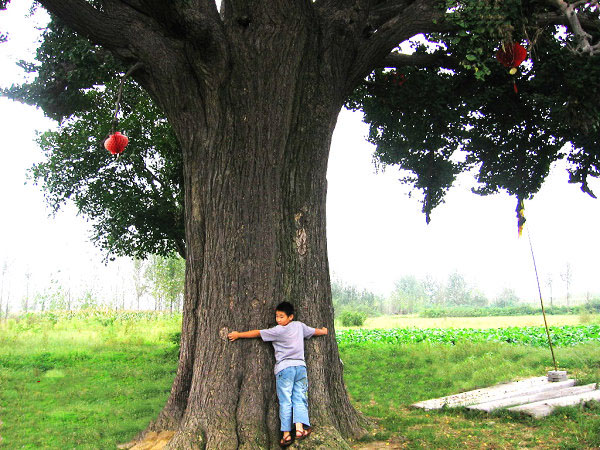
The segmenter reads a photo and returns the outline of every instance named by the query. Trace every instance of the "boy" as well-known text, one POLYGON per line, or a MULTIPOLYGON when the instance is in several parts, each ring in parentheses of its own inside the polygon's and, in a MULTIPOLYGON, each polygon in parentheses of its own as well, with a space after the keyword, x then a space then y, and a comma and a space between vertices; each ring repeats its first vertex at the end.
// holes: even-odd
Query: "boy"
POLYGON ((263 341, 269 341, 273 343, 276 359, 275 370, 277 392, 280 408, 281 429, 283 436, 280 442, 281 447, 286 447, 292 444, 291 428, 294 421, 296 430, 295 437, 300 440, 308 436, 311 431, 308 415, 308 403, 307 396, 308 384, 306 368, 304 357, 304 340, 313 336, 327 335, 328 331, 325 327, 315 329, 297 321, 293 322, 294 314, 294 306, 288 302, 282 302, 276 308, 276 321, 278 325, 270 329, 252 330, 245 332, 233 331, 227 335, 232 342, 239 338, 256 338, 261 337, 263 341))

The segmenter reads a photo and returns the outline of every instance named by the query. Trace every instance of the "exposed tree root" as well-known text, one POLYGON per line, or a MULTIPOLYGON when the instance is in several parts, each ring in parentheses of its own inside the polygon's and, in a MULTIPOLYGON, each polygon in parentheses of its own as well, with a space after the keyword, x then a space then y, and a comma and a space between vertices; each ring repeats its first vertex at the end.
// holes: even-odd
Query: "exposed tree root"
POLYGON ((143 450, 163 450, 171 440, 175 434, 175 431, 163 431, 159 433, 154 431, 151 431, 146 434, 142 440, 138 441, 133 441, 116 446, 120 449, 143 450))

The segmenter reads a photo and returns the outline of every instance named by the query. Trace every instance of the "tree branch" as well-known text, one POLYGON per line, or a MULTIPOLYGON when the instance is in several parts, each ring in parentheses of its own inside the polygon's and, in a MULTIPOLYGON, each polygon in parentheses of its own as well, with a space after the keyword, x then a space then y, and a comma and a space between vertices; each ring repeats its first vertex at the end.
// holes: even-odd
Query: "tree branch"
POLYGON ((183 0, 164 2, 171 10, 163 15, 164 5, 160 6, 158 0, 104 0, 102 10, 95 8, 87 0, 40 0, 41 4, 50 12, 58 17, 71 29, 103 47, 127 64, 144 63, 143 70, 136 71, 134 78, 156 99, 162 98, 159 103, 165 110, 172 96, 168 91, 161 92, 165 85, 159 81, 172 76, 173 72, 200 80, 209 77, 218 77, 225 71, 228 47, 224 27, 213 0, 183 0))
POLYGON ((460 64, 458 59, 441 53, 425 54, 414 54, 410 55, 397 52, 392 52, 381 61, 380 67, 392 68, 391 67, 399 68, 407 66, 426 67, 434 67, 450 69, 454 69, 458 68, 460 64))
POLYGON ((104 11, 100 11, 85 0, 40 0, 41 4, 50 12, 58 17, 77 33, 87 37, 93 42, 113 51, 121 49, 121 57, 125 53, 130 53, 135 48, 141 48, 147 39, 139 33, 146 31, 156 37, 163 37, 167 34, 176 37, 189 37, 198 44, 214 43, 213 36, 218 33, 222 34, 222 25, 214 0, 188 0, 175 6, 172 2, 164 2, 157 0, 106 0, 104 11))
POLYGON ((370 17, 370 21, 376 28, 380 26, 397 15, 401 13, 403 9, 407 5, 396 2, 386 2, 376 7, 371 10, 370 17))
POLYGON ((439 31, 444 27, 443 23, 444 11, 436 0, 396 0, 384 3, 380 8, 375 8, 369 16, 376 26, 373 34, 367 38, 363 44, 359 47, 358 52, 349 82, 352 84, 360 81, 375 67, 381 66, 383 61, 398 44, 418 34, 439 31), (378 25, 381 20, 386 21, 378 25))
MULTIPOLYGON (((569 23, 568 19, 561 13, 548 13, 536 16, 536 24, 540 26, 553 25, 562 25, 568 27, 569 23)), ((600 22, 586 17, 579 17, 579 21, 583 28, 588 32, 600 31, 600 22)))
POLYGON ((174 239, 174 244, 176 248, 179 255, 185 260, 186 258, 186 248, 185 241, 182 239, 174 239))
POLYGON ((564 0, 552 0, 552 2, 561 12, 568 22, 568 25, 577 40, 577 46, 574 52, 591 55, 600 54, 600 42, 593 44, 592 41, 592 35, 585 31, 578 14, 578 8, 584 7, 599 8, 598 0, 585 1, 587 0, 580 0, 572 3, 568 3, 564 0))
POLYGON ((126 47, 128 43, 127 38, 127 34, 123 32, 127 25, 124 20, 116 17, 110 17, 105 13, 100 11, 84 0, 40 0, 40 3, 51 13, 57 16, 76 32, 103 46, 114 49, 126 47))
MULTIPOLYGON (((369 21, 372 26, 377 29, 390 20, 399 15, 400 15, 407 6, 407 1, 401 2, 397 0, 392 1, 385 1, 371 9, 369 16, 369 21)), ((435 30, 430 30, 438 32, 451 31, 458 29, 455 25, 448 24, 441 20, 436 24, 431 24, 435 26, 435 30)))

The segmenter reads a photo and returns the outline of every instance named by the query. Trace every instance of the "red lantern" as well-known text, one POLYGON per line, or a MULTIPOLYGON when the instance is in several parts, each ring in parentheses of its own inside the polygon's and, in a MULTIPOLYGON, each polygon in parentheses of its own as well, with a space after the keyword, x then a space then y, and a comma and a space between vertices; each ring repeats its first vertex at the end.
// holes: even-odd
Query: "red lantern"
POLYGON ((398 74, 395 72, 391 73, 386 74, 386 80, 392 84, 396 84, 399 88, 401 86, 405 83, 406 79, 406 78, 404 74, 398 74))
POLYGON ((509 73, 512 75, 518 70, 516 68, 527 58, 527 50, 522 46, 518 43, 515 43, 511 45, 506 45, 501 48, 496 54, 496 58, 501 64, 510 69, 509 73))
POLYGON ((104 143, 105 148, 112 154, 115 155, 122 153, 125 148, 128 144, 128 138, 124 135, 119 132, 115 132, 114 134, 110 135, 108 139, 104 143))

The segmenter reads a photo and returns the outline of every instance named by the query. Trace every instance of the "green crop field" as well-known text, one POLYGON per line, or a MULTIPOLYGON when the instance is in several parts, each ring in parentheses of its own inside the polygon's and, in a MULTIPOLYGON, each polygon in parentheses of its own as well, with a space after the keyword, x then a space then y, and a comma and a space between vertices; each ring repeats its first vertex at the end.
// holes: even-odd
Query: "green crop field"
MULTIPOLYGON (((84 312, 32 315, 0 323, 0 425, 1 447, 9 449, 109 449, 130 440, 156 416, 166 400, 176 368, 177 340, 181 317, 177 315, 146 313, 119 313, 112 311, 88 311, 84 312)), ((410 403, 525 377, 544 375, 552 366, 550 354, 543 341, 543 330, 538 327, 470 329, 446 328, 414 328, 375 330, 360 329, 338 330, 337 335, 347 386, 353 404, 371 420, 373 430, 360 442, 353 442, 355 448, 396 448, 591 449, 600 447, 600 408, 594 403, 575 408, 562 408, 546 419, 538 420, 502 413, 488 415, 461 410, 424 411, 410 408, 410 403)), ((600 381, 600 344, 598 340, 598 325, 552 326, 558 364, 582 383, 600 381)))
MULTIPOLYGON (((517 344, 539 347, 548 346, 548 335, 544 327, 510 327, 506 328, 481 329, 467 328, 430 328, 426 329, 412 328, 380 329, 354 329, 340 330, 337 334, 337 338, 340 343, 379 343, 402 344, 415 343, 448 344, 490 342, 517 344)), ((600 325, 580 325, 574 326, 566 325, 559 327, 550 327, 549 330, 551 342, 557 346, 571 346, 588 342, 600 344, 600 325)))

